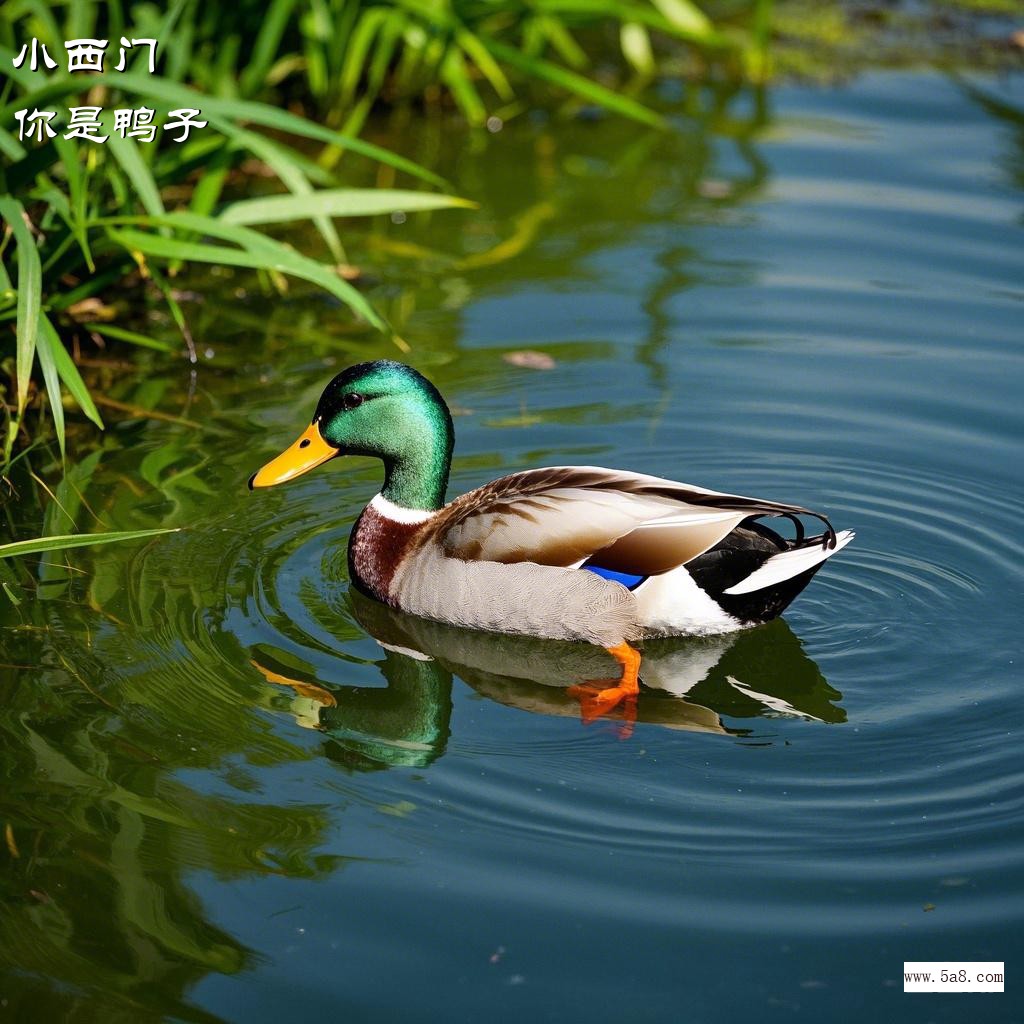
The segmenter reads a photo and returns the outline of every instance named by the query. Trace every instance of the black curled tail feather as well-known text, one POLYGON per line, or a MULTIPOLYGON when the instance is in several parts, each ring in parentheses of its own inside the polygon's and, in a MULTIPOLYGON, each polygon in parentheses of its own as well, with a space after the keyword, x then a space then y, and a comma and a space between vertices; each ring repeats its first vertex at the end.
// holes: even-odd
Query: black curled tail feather
MULTIPOLYGON (((801 528, 794 540, 785 538, 755 516, 747 520, 716 545, 687 564, 686 568, 699 587, 728 613, 743 623, 765 622, 777 617, 807 585, 824 561, 788 579, 749 593, 729 595, 726 591, 748 577, 774 556, 798 548, 822 545, 827 548, 835 547, 835 535, 824 517, 814 515, 829 526, 829 531, 809 538, 801 528)), ((772 515, 793 519, 795 512, 761 513, 765 517, 772 515)))

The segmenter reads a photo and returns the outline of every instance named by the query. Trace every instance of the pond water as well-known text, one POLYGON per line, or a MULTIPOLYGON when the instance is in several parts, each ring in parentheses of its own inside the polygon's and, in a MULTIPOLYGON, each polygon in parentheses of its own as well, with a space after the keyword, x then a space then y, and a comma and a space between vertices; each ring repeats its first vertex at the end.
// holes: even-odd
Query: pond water
POLYGON ((39 594, 1 605, 3 817, 0 1017, 45 1020, 554 1020, 963 1020, 964 998, 902 994, 904 960, 1005 960, 1008 994, 972 998, 971 1019, 1018 1020, 1024 905, 1024 779, 1020 761, 1021 491, 1024 133, 1024 78, 958 80, 927 72, 868 74, 843 89, 661 98, 678 113, 670 135, 599 117, 556 126, 526 115, 492 136, 467 136, 445 121, 418 126, 409 153, 436 166, 482 209, 352 226, 348 256, 457 414, 453 494, 520 467, 572 463, 615 465, 821 509, 858 534, 776 624, 727 637, 650 645, 634 729, 613 718, 585 726, 560 684, 593 674, 593 651, 464 634, 393 615, 349 592, 343 555, 349 528, 380 478, 369 460, 340 460, 283 488, 249 494, 245 478, 300 433, 329 377, 348 362, 401 353, 351 327, 348 314, 300 287, 272 299, 253 281, 212 274, 193 280, 187 308, 202 357, 193 382, 184 364, 145 355, 135 371, 90 367, 120 409, 97 447, 76 461, 47 510, 47 530, 183 526, 159 539, 27 562, 39 594), (524 349, 551 357, 546 369, 513 364, 524 349))

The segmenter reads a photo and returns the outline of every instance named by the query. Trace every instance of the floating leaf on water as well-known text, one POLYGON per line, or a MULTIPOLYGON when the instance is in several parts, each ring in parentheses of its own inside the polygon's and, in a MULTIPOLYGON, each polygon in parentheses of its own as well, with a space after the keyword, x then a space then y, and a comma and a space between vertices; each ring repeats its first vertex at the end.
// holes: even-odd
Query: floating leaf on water
POLYGON ((557 365, 555 359, 546 353, 534 350, 520 350, 504 354, 502 358, 506 363, 519 367, 541 370, 551 370, 557 365))
POLYGON ((377 810, 381 813, 391 816, 398 817, 405 817, 412 811, 416 809, 416 804, 405 800, 392 804, 383 804, 377 805, 377 810))
POLYGON ((713 199, 722 199, 729 198, 733 193, 733 186, 727 181, 715 179, 703 179, 698 183, 697 188, 698 193, 704 198, 713 199))
POLYGON ((545 421, 542 416, 534 414, 528 414, 524 411, 517 416, 492 419, 484 421, 484 426, 495 428, 526 427, 540 424, 545 421))

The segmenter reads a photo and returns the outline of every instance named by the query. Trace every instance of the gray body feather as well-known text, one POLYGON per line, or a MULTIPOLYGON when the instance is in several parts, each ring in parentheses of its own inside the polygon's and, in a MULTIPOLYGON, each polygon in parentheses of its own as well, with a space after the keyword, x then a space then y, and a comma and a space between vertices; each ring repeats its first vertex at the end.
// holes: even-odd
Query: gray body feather
POLYGON ((622 585, 589 572, 529 563, 508 564, 455 559, 428 545, 397 570, 389 592, 394 605, 410 613, 472 629, 578 641, 609 647, 639 637, 637 607, 633 595, 622 585))

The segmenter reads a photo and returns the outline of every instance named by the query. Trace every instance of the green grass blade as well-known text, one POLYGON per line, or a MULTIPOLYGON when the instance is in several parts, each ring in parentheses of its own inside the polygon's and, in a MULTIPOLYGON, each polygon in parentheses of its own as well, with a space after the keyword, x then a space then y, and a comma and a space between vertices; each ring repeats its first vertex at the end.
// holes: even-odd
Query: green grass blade
POLYGON ((160 528, 134 531, 121 531, 93 534, 77 534, 52 536, 23 541, 8 543, 0 545, 0 558, 41 553, 56 550, 143 539, 169 533, 179 532, 180 528, 160 528))
MULTIPOLYGON (((276 170, 276 164, 285 161, 299 169, 308 181, 317 185, 328 186, 335 183, 335 177, 316 162, 310 159, 293 147, 283 142, 278 138, 272 138, 239 126, 226 119, 213 118, 211 122, 237 149, 248 151, 276 170), (272 159, 266 159, 265 153, 272 153, 272 159)), ((204 173, 208 162, 204 159, 203 166, 204 173)))
POLYGON ((620 43, 623 54, 637 73, 644 76, 652 76, 656 67, 654 55, 649 35, 645 27, 635 22, 621 24, 620 31, 620 43))
POLYGON ((23 412, 27 401, 29 382, 36 349, 36 343, 41 305, 41 266, 38 249, 25 220, 25 212, 22 204, 11 196, 0 197, 0 218, 6 221, 13 233, 17 248, 18 283, 17 288, 17 322, 16 360, 17 384, 17 408, 19 420, 23 412))
POLYGON ((542 35, 547 42, 570 68, 580 70, 586 67, 589 61, 585 52, 572 35, 562 20, 554 16, 542 16, 535 19, 542 35))
MULTIPOLYGON (((126 74, 96 76, 90 81, 95 85, 102 84, 125 91, 179 105, 200 109, 205 116, 248 122, 302 137, 340 146, 440 187, 446 187, 445 180, 412 161, 363 140, 343 134, 287 111, 258 102, 210 96, 157 76, 126 74)), ((60 96, 75 91, 81 86, 77 83, 61 86, 60 96)), ((0 46, 0 60, 4 50, 0 46)))
MULTIPOLYGON (((187 34, 179 30, 177 24, 183 12, 192 0, 176 0, 159 23, 156 31, 152 32, 152 36, 160 41, 173 39, 181 42, 187 34)), ((149 57, 144 51, 140 51, 140 57, 149 57)), ((188 29, 188 18, 181 28, 188 29)), ((159 63, 160 50, 158 45, 157 58, 159 63)))
POLYGON ((503 101, 508 102, 514 98, 513 90, 500 66, 477 35, 465 28, 460 28, 456 33, 456 41, 465 54, 476 66, 488 81, 497 94, 503 101))
POLYGON ((59 375, 70 393, 85 414, 95 424, 103 430, 103 422, 87 388, 79 373, 78 369, 63 344, 58 343, 51 347, 59 375))
POLYGON ((629 0, 533 0, 536 9, 552 16, 550 24, 561 25, 565 15, 593 18, 599 16, 615 19, 621 23, 635 22, 661 33, 666 34, 708 49, 719 50, 734 50, 737 44, 735 39, 716 29, 702 12, 697 9, 697 17, 687 17, 684 7, 673 10, 674 20, 662 12, 660 4, 627 2, 629 0))
POLYGON ((95 271, 86 225, 88 198, 88 182, 79 162, 79 148, 74 141, 64 139, 61 133, 53 142, 60 157, 68 189, 71 217, 69 224, 83 254, 90 272, 95 271))
POLYGON ((152 215, 162 215, 165 211, 157 184, 150 169, 143 160, 138 146, 132 138, 122 137, 111 130, 106 147, 124 171, 133 186, 144 209, 152 215))
POLYGON ((164 237, 128 228, 107 228, 111 239, 128 250, 168 260, 179 260, 213 264, 221 262, 227 265, 257 269, 273 269, 262 256, 227 246, 216 246, 178 238, 164 237))
POLYGON ((4 128, 0 127, 0 151, 13 162, 26 158, 27 152, 15 136, 10 132, 4 128))
POLYGON ((55 347, 62 347, 61 340, 45 315, 40 312, 37 340, 37 353, 49 401, 57 439, 62 458, 65 454, 65 424, 59 376, 56 363, 55 347))
POLYGON ((382 7, 372 7, 360 14, 359 19, 349 38, 344 57, 339 78, 339 86, 341 94, 346 100, 351 100, 365 71, 369 49, 378 31, 389 16, 393 13, 382 7))
POLYGON ((583 76, 540 58, 531 57, 514 48, 488 38, 484 42, 494 56, 526 73, 567 90, 588 101, 604 107, 609 110, 653 127, 662 128, 666 126, 662 117, 639 102, 615 92, 583 76))
POLYGON ((670 23, 681 30, 698 36, 711 34, 715 31, 712 23, 700 8, 690 0, 652 0, 652 2, 670 23))
POLYGON ((234 163, 234 154, 232 145, 228 142, 215 150, 206 163, 202 174, 192 192, 188 207, 190 211, 202 215, 209 215, 217 204, 227 181, 229 173, 234 163))
POLYGON ((133 331, 110 324, 102 323, 89 323, 82 325, 88 330, 103 336, 123 341, 141 347, 164 352, 173 352, 175 347, 167 343, 133 331))
POLYGON ((185 344, 186 352, 189 362, 193 365, 197 363, 197 356, 193 337, 180 304, 175 297, 174 292, 167 278, 153 266, 149 266, 150 277, 160 291, 185 344))
POLYGON ((292 14, 296 0, 273 0, 263 15, 262 23, 245 70, 241 76, 239 86, 242 93, 249 96, 263 86, 269 69, 279 54, 281 40, 292 14))
MULTIPOLYGON (((0 124, 14 124, 14 113, 19 110, 28 108, 44 110, 69 95, 79 92, 82 85, 73 82, 66 77, 46 79, 41 73, 37 78, 45 84, 16 97, 6 105, 0 113, 0 124)), ((6 73, 9 69, 10 63, 16 56, 6 47, 0 46, 0 66, 4 66, 6 73)))
POLYGON ((769 77, 771 70, 771 44, 772 0, 755 0, 755 7, 751 32, 752 42, 747 55, 747 69, 754 81, 763 82, 769 77))
MULTIPOLYGON (((55 5, 47 3, 42 0, 25 0, 20 6, 35 19, 37 29, 41 29, 40 36, 45 39, 56 40, 61 38, 60 30, 55 15, 51 9, 55 5)), ((72 18, 72 27, 77 19, 72 18)), ((6 6, 16 6, 12 4, 6 6)), ((79 12, 80 15, 85 12, 79 12)))
MULTIPOLYGON (((132 230, 109 228, 108 232, 111 238, 128 249, 164 259, 175 259, 276 271, 300 278, 323 288, 338 298, 380 331, 390 333, 388 325, 358 290, 345 281, 328 266, 303 256, 275 241, 251 232, 264 244, 247 250, 167 238, 132 230)), ((210 219, 188 214, 171 214, 157 221, 224 238, 225 230, 214 231, 194 226, 194 221, 210 219)), ((243 231, 248 229, 211 222, 219 228, 243 231)))
MULTIPOLYGON (((55 215, 63 220, 70 230, 73 223, 73 217, 68 196, 63 193, 54 185, 37 189, 32 195, 33 199, 46 204, 48 214, 55 215)), ((40 179, 46 181, 50 180, 40 174, 40 179)), ((47 230, 53 230, 51 225, 47 230)))
POLYGON ((441 64, 440 77, 443 83, 447 85, 457 104, 468 121, 475 125, 483 124, 487 115, 485 106, 470 78, 460 50, 454 47, 449 47, 441 64))
MULTIPOLYGON (((237 142, 244 139, 244 145, 257 157, 267 164, 294 196, 305 199, 314 195, 314 190, 302 169, 286 150, 281 149, 274 142, 255 133, 244 130, 233 129, 226 134, 233 134, 237 142)), ((344 262, 344 250, 334 225, 324 211, 315 210, 310 216, 329 249, 334 260, 339 263, 344 262)))
POLYGON ((225 224, 244 225, 279 223, 310 218, 318 214, 330 217, 352 217, 388 214, 396 211, 411 212, 449 208, 475 208, 476 204, 468 200, 444 194, 382 189, 332 189, 317 191, 307 196, 295 195, 283 195, 260 197, 236 201, 223 209, 218 219, 225 224))
MULTIPOLYGON (((173 105, 198 109, 212 124, 214 119, 251 123, 344 148, 439 187, 448 187, 444 179, 413 161, 373 144, 326 127, 301 116, 260 102, 209 95, 160 76, 127 72, 91 76, 90 86, 103 86, 150 99, 163 108, 173 105)), ((45 84, 31 93, 17 97, 0 111, 0 125, 13 119, 14 112, 28 106, 40 108, 80 91, 81 79, 65 75, 47 80, 38 76, 45 84)), ((0 44, 0 66, 8 65, 17 57, 10 48, 0 44)))

